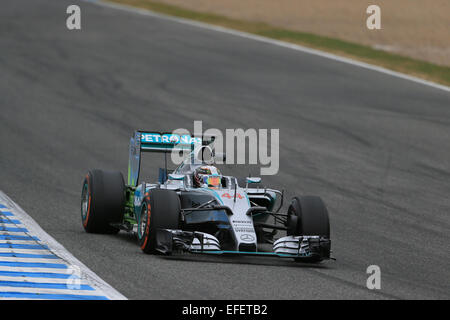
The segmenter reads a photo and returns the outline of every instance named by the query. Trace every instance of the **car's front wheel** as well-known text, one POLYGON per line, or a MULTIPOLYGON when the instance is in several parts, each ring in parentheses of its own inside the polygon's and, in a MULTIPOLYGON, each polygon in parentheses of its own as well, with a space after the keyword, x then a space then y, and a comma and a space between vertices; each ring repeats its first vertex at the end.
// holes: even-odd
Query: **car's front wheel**
MULTIPOLYGON (((316 196, 302 196, 293 198, 288 210, 287 231, 287 235, 298 236, 319 236, 330 240, 330 227, 328 211, 322 199, 316 196)), ((329 246, 324 253, 324 255, 329 257, 330 253, 329 246)), ((322 257, 317 257, 311 260, 320 261, 322 257)), ((305 259, 300 259, 297 261, 305 261, 305 259)))
POLYGON ((297 220, 296 223, 288 224, 288 232, 292 235, 316 235, 328 238, 330 237, 330 229, 328 211, 322 199, 317 196, 303 196, 299 197, 294 197, 288 210, 288 219, 297 220))
POLYGON ((181 209, 179 197, 175 191, 163 189, 152 189, 146 193, 145 197, 142 204, 141 211, 138 221, 138 228, 137 232, 139 245, 145 253, 156 253, 156 233, 158 229, 178 229, 180 222, 180 215, 181 209))

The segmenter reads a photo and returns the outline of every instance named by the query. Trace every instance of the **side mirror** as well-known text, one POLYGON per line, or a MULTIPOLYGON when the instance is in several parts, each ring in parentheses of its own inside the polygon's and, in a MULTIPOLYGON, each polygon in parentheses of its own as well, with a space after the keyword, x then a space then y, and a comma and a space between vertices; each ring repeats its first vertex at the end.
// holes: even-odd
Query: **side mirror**
POLYGON ((168 177, 169 180, 184 180, 185 175, 184 177, 184 175, 176 174, 169 174, 168 177))
POLYGON ((246 180, 247 184, 256 183, 261 183, 261 180, 263 180, 259 177, 247 177, 246 180))

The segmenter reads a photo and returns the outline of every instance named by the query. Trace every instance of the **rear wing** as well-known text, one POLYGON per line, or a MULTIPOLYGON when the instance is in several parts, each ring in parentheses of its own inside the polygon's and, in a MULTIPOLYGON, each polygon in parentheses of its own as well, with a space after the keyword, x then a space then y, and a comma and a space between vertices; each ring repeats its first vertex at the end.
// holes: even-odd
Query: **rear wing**
MULTIPOLYGON (((141 157, 141 152, 148 152, 169 153, 173 151, 193 151, 197 146, 208 145, 214 141, 214 137, 196 137, 189 135, 180 135, 168 132, 166 133, 150 131, 146 131, 136 130, 130 140, 128 175, 128 185, 131 186, 136 187, 138 183, 139 177, 141 157)), ((167 172, 167 164, 165 164, 165 169, 167 172)))

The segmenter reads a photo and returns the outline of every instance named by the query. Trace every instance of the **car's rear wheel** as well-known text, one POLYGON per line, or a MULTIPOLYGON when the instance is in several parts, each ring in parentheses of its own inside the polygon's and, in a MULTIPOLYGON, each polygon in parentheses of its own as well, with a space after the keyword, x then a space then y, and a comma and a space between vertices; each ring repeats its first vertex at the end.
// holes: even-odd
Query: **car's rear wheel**
POLYGON ((141 249, 146 253, 156 253, 156 233, 158 229, 178 229, 180 222, 180 215, 181 209, 179 197, 175 191, 163 189, 152 189, 146 194, 142 204, 141 212, 138 223, 138 239, 141 249))
MULTIPOLYGON (((299 197, 294 197, 288 210, 287 234, 294 236, 319 236, 325 238, 330 239, 330 228, 328 211, 322 199, 316 196, 303 196, 299 197)), ((314 258, 313 261, 320 261, 320 258, 314 258)), ((297 261, 305 261, 305 259, 300 259, 297 261)), ((329 255, 329 251, 328 253, 325 255, 329 255)))
POLYGON ((116 233, 120 230, 110 224, 115 223, 121 223, 124 215, 125 199, 125 187, 122 174, 119 172, 96 170, 90 170, 83 183, 81 202, 81 215, 83 227, 87 233, 104 233, 109 234, 116 233))

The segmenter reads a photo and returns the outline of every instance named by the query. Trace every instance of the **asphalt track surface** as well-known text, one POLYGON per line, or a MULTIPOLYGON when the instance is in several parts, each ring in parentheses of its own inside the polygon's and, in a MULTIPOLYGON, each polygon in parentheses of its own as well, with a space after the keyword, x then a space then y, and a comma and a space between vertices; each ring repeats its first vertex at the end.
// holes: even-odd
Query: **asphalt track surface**
MULTIPOLYGON (((442 90, 313 55, 196 27, 71 0, 2 0, 0 17, 0 188, 19 204, 49 233, 102 278, 127 297, 134 299, 272 299, 329 298, 333 299, 450 298, 450 147, 450 94, 442 90), (193 120, 204 120, 204 128, 279 128, 281 165, 279 175, 264 178, 265 184, 286 189, 288 198, 298 194, 317 194, 323 197, 330 211, 334 257, 338 259, 318 266, 300 265, 284 260, 247 258, 161 257, 142 254, 131 235, 121 234, 116 236, 86 234, 82 229, 79 211, 81 183, 87 170, 93 168, 116 169, 126 172, 129 138, 135 128, 169 130, 182 127, 193 130, 193 120), (65 24, 67 5, 78 3, 82 10, 82 31, 67 31, 65 24), (381 267, 382 289, 373 291, 366 289, 366 267, 374 264, 381 267)), ((152 172, 161 164, 161 159, 148 158, 144 165, 152 172)), ((226 173, 244 177, 247 169, 230 167, 226 173)))

